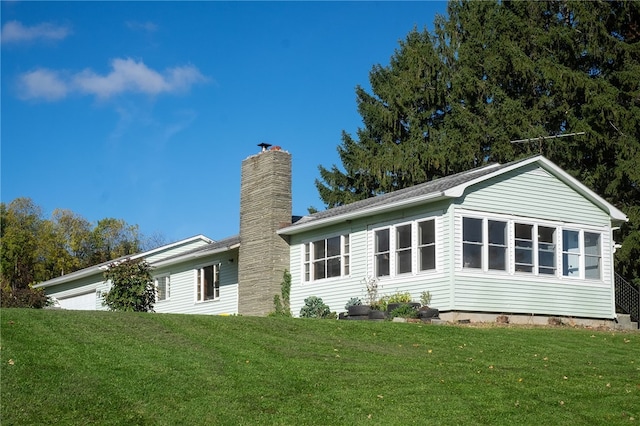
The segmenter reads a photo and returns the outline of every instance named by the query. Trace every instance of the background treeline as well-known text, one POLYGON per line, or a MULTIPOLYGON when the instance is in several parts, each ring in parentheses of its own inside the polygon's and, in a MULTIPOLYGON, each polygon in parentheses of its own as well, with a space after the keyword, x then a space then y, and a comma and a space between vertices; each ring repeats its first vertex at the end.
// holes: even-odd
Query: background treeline
POLYGON ((69 210, 59 209, 54 210, 50 218, 45 218, 41 208, 28 198, 18 198, 8 203, 0 203, 0 283, 2 288, 1 301, 2 306, 40 306, 46 301, 41 292, 33 291, 31 285, 123 256, 154 248, 164 243, 163 238, 157 235, 146 237, 141 234, 137 225, 129 225, 122 219, 106 218, 92 223, 81 216, 69 210))
POLYGON ((316 183, 322 200, 330 208, 495 162, 503 163, 541 153, 624 212, 630 219, 615 236, 622 246, 616 253, 616 272, 640 285, 640 99, 640 1, 457 1, 448 2, 447 16, 437 16, 433 31, 414 29, 399 45, 387 66, 375 65, 369 75, 371 92, 358 85, 356 99, 363 126, 353 135, 344 132, 338 150, 342 164, 328 168, 320 166, 320 178, 316 183), (554 135, 576 135, 553 139, 554 135))

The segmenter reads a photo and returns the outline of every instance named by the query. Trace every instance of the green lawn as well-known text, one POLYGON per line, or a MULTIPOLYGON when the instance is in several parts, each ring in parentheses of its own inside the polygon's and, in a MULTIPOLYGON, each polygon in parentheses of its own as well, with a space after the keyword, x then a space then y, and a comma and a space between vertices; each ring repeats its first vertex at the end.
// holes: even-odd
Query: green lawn
POLYGON ((194 424, 239 425, 272 424, 301 425, 516 424, 555 425, 640 424, 640 334, 564 328, 483 327, 430 325, 400 323, 240 317, 5 309, 0 311, 1 331, 1 424, 57 424, 190 425, 194 424))

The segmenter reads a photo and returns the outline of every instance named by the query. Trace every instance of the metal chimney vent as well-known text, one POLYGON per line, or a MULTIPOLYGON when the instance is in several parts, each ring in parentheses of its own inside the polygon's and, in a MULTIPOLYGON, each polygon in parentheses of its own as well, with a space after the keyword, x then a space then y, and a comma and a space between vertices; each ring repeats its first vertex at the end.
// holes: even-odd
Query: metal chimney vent
POLYGON ((262 148, 261 151, 263 152, 267 151, 268 148, 273 145, 263 142, 257 145, 262 148))

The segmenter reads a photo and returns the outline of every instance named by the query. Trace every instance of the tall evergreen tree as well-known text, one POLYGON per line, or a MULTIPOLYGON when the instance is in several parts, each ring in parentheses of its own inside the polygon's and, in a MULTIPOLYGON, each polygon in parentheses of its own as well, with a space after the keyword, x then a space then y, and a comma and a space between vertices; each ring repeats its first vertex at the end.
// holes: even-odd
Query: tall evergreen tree
POLYGON ((631 1, 589 2, 561 0, 534 2, 509 1, 495 2, 476 2, 457 0, 448 2, 448 17, 437 16, 433 33, 412 30, 393 55, 388 66, 375 65, 370 73, 371 95, 359 86, 356 90, 358 109, 364 121, 355 138, 345 132, 338 150, 343 167, 320 168, 320 179, 315 181, 321 197, 329 208, 468 169, 487 162, 504 162, 541 152, 626 213, 631 221, 622 228, 623 247, 618 255, 618 267, 628 279, 640 278, 640 187, 640 2, 631 1), (550 140, 544 137, 584 132, 584 136, 550 140), (515 139, 530 139, 530 142, 512 144, 515 139))

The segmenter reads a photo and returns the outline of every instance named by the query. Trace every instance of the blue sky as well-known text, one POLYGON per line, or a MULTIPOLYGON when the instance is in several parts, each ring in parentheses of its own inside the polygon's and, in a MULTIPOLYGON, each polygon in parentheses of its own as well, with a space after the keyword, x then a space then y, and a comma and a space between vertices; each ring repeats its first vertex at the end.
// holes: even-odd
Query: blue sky
POLYGON ((6 203, 18 197, 29 197, 42 208, 47 218, 55 208, 69 209, 92 222, 111 216, 138 225, 144 235, 161 234, 169 242, 201 234, 217 240, 238 233, 241 160, 259 152, 258 142, 276 144, 293 155, 293 214, 306 214, 308 206, 324 209, 313 182, 319 177, 318 166, 341 165, 337 152, 343 130, 353 135, 362 124, 355 100, 356 84, 368 88, 368 73, 375 64, 387 65, 399 42, 413 28, 432 30, 435 15, 446 11, 446 2, 37 2, 1 1, 1 200, 6 203))

